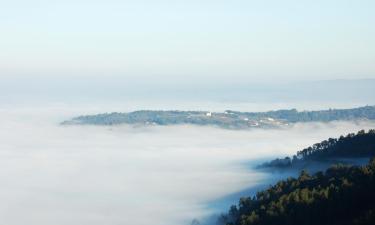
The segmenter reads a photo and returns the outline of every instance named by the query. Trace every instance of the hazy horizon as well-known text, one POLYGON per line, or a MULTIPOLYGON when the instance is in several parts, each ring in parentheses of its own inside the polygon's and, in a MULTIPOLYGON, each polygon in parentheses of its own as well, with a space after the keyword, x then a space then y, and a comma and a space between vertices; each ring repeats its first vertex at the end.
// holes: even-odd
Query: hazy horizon
POLYGON ((101 112, 120 111, 130 111, 146 109, 155 110, 197 110, 220 111, 228 110, 249 111, 262 111, 295 108, 299 110, 322 110, 332 108, 351 108, 369 105, 375 105, 375 79, 329 80, 282 82, 277 81, 264 83, 255 81, 249 83, 231 80, 194 83, 194 81, 186 82, 172 80, 166 83, 161 82, 129 80, 127 78, 115 77, 108 79, 99 78, 95 79, 90 79, 82 77, 76 79, 66 78, 52 78, 38 77, 40 78, 17 79, 13 78, 5 79, 0 84, 0 107, 24 106, 29 107, 61 105, 71 106, 75 108, 101 108, 101 112))

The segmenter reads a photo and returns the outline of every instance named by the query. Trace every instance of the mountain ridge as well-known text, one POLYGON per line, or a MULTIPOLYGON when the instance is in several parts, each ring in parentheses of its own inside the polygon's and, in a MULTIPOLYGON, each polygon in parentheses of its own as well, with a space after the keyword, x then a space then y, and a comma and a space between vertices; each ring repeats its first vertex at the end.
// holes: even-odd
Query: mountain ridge
POLYGON ((216 126, 221 128, 234 129, 265 128, 279 128, 288 126, 292 123, 303 122, 320 122, 360 120, 375 120, 375 106, 364 106, 350 109, 334 109, 310 111, 299 111, 295 109, 285 109, 262 112, 244 112, 228 110, 222 112, 200 111, 159 110, 142 110, 125 113, 120 112, 104 113, 100 114, 79 116, 62 122, 61 125, 117 125, 121 124, 142 125, 178 125, 182 124, 201 125, 207 125, 216 126))

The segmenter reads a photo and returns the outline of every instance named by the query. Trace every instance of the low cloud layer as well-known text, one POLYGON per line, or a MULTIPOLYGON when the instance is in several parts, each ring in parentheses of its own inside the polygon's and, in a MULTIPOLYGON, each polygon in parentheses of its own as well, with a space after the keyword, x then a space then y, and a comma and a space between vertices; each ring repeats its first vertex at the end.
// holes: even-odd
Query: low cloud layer
POLYGON ((251 170, 243 163, 262 158, 290 155, 303 148, 321 140, 364 129, 374 128, 374 124, 369 122, 355 123, 339 122, 326 124, 318 123, 297 124, 290 129, 280 130, 268 130, 234 131, 207 127, 183 126, 135 128, 126 126, 106 127, 82 126, 59 126, 57 122, 63 117, 71 114, 74 109, 69 112, 53 109, 19 109, 15 110, 1 109, 0 154, 0 223, 10 225, 67 225, 98 225, 106 224, 167 225, 188 224, 194 218, 200 218, 213 212, 206 203, 257 184, 265 175, 251 170))

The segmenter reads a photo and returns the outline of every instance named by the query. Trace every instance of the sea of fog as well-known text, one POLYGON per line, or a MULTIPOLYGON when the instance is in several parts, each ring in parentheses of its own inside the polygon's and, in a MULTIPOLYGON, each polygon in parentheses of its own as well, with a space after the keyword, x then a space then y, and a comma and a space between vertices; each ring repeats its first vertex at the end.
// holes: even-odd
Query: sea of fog
MULTIPOLYGON (((260 129, 236 131, 209 127, 190 126, 146 127, 117 126, 109 127, 85 126, 60 126, 59 122, 72 116, 86 113, 91 110, 62 106, 51 107, 0 107, 0 224, 13 225, 118 225, 123 224, 146 225, 188 225, 194 218, 201 219, 220 211, 225 211, 226 205, 211 203, 272 180, 271 175, 256 171, 251 168, 262 160, 292 154, 301 149, 324 139, 375 127, 373 123, 353 123, 345 122, 296 124, 292 128, 269 130, 260 129)), ((92 112, 100 111, 96 107, 92 112)))

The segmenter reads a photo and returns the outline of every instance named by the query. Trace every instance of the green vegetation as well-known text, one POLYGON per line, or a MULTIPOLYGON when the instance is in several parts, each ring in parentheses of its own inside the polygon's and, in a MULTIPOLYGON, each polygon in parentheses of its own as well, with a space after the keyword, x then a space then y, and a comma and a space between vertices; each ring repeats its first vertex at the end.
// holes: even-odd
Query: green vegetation
POLYGON ((297 152, 298 153, 291 158, 289 157, 282 159, 276 159, 270 162, 265 163, 259 167, 265 168, 269 167, 284 168, 288 168, 308 162, 315 161, 322 161, 331 159, 350 158, 354 158, 375 157, 375 130, 373 129, 366 132, 363 130, 359 131, 357 134, 351 133, 346 136, 342 136, 338 139, 334 138, 330 138, 314 145, 297 152))
POLYGON ((117 113, 119 112, 92 115, 80 116, 68 121, 61 123, 66 125, 77 124, 104 125, 131 124, 154 125, 171 125, 182 124, 205 125, 217 126, 222 128, 231 129, 244 129, 260 127, 263 128, 271 128, 287 126, 291 123, 302 122, 326 122, 338 120, 358 120, 362 119, 371 120, 375 120, 375 106, 367 106, 363 107, 350 109, 335 109, 316 111, 304 111, 300 112, 295 109, 264 112, 245 112, 229 111, 221 112, 195 111, 159 111, 145 110, 126 113, 117 113))
POLYGON ((351 166, 337 165, 330 168, 324 173, 320 172, 310 176, 306 171, 301 171, 299 178, 289 178, 280 182, 266 190, 259 192, 253 197, 247 197, 241 198, 237 206, 232 206, 227 214, 222 215, 219 219, 218 224, 227 225, 370 225, 374 224, 375 218, 375 159, 372 159, 367 166, 351 166))
POLYGON ((334 109, 315 111, 304 111, 300 112, 295 109, 288 110, 284 110, 272 111, 261 113, 243 113, 251 117, 253 116, 258 117, 269 117, 277 119, 285 120, 292 123, 299 122, 316 122, 318 121, 323 122, 327 122, 337 120, 352 120, 360 118, 372 119, 371 120, 375 119, 375 106, 366 106, 357 108, 349 109, 334 109))

